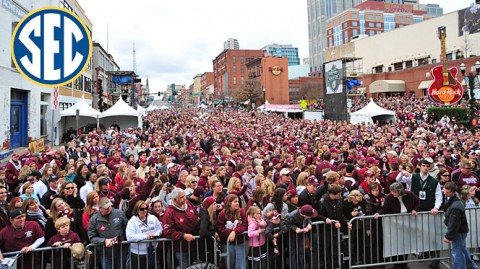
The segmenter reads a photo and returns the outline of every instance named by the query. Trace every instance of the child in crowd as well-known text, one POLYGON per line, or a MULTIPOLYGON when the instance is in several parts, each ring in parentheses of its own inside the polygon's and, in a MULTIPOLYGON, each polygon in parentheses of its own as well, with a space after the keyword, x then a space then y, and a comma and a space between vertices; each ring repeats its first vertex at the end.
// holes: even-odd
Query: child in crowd
POLYGON ((47 245, 54 247, 63 247, 63 249, 54 249, 54 260, 52 264, 52 268, 70 268, 70 258, 71 256, 70 251, 70 247, 75 243, 80 243, 81 241, 79 236, 74 232, 70 230, 70 219, 66 217, 59 217, 55 222, 55 227, 59 233, 52 237, 49 241, 47 245))
POLYGON ((248 228, 249 244, 250 248, 249 249, 248 262, 251 266, 248 268, 257 269, 266 268, 266 264, 265 233, 265 228, 267 224, 262 218, 261 212, 260 208, 254 205, 249 208, 247 212, 248 218, 248 228))
POLYGON ((276 268, 281 268, 283 255, 280 256, 281 252, 285 249, 284 244, 288 243, 284 239, 283 235, 288 232, 288 228, 282 220, 280 215, 275 209, 266 213, 265 216, 267 224, 265 231, 265 235, 268 239, 270 243, 268 247, 270 263, 271 267, 276 268), (279 230, 275 231, 276 228, 279 228, 279 230))

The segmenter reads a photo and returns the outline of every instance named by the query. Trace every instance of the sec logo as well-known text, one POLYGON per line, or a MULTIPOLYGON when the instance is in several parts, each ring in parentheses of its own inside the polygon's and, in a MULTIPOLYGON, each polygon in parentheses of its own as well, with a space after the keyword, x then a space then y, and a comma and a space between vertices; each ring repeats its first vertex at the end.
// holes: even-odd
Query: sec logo
POLYGON ((32 82, 38 85, 46 87, 55 87, 65 85, 76 79, 87 67, 91 57, 92 45, 90 33, 88 29, 83 22, 79 19, 77 15, 65 9, 57 7, 45 7, 33 11, 26 15, 19 23, 14 31, 11 43, 12 58, 19 72, 32 82))

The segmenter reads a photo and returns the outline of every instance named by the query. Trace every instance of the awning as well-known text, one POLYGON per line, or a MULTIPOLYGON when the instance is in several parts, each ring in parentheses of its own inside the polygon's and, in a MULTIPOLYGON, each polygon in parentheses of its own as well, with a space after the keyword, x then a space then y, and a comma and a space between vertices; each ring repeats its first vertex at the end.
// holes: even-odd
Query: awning
POLYGON ((405 92, 405 82, 402 80, 377 80, 370 84, 369 89, 370 87, 370 93, 394 93, 405 92))
POLYGON ((435 80, 429 80, 427 81, 423 81, 419 84, 418 89, 428 89, 430 86, 434 81, 435 80))

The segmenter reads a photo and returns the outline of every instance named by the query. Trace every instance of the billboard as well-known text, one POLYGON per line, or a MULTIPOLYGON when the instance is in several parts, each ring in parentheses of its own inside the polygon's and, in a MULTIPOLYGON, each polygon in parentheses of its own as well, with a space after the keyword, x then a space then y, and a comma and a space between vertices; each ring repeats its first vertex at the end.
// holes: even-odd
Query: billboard
POLYGON ((325 64, 325 72, 326 90, 326 94, 334 94, 343 92, 343 69, 342 60, 339 60, 331 62, 325 64))
POLYGON ((324 80, 325 88, 324 101, 324 118, 330 120, 348 120, 347 105, 347 97, 344 82, 344 64, 343 60, 338 60, 328 63, 324 63, 324 80))
POLYGON ((467 33, 472 34, 480 32, 480 5, 478 4, 458 11, 458 14, 459 36, 463 36, 464 31, 465 32, 469 32, 467 33))

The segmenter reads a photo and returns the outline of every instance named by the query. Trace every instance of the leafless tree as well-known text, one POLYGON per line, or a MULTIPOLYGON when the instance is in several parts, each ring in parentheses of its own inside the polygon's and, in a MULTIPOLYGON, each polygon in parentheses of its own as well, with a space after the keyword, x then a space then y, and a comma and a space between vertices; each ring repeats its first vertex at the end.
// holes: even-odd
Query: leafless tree
POLYGON ((323 98, 323 95, 322 84, 314 82, 307 82, 309 83, 303 84, 300 88, 300 98, 310 100, 315 99, 319 99, 323 98))
POLYGON ((256 79, 247 79, 240 83, 240 85, 234 90, 233 95, 234 101, 238 103, 243 102, 247 100, 250 100, 254 102, 260 100, 262 100, 262 93, 263 95, 261 83, 256 79))

